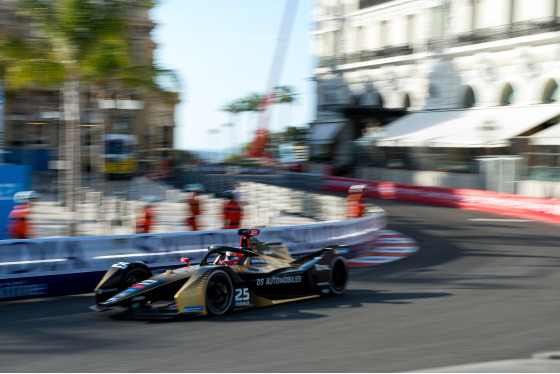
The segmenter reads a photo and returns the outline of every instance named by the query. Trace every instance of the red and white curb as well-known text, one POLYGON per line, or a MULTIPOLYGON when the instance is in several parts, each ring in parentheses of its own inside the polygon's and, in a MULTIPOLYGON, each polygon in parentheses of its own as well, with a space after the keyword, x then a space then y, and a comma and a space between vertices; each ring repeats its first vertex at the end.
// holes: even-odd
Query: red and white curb
POLYGON ((419 251, 419 247, 417 242, 409 237, 395 231, 389 230, 382 230, 371 251, 368 253, 355 259, 348 260, 346 264, 350 267, 370 267, 392 262, 405 258, 419 251))

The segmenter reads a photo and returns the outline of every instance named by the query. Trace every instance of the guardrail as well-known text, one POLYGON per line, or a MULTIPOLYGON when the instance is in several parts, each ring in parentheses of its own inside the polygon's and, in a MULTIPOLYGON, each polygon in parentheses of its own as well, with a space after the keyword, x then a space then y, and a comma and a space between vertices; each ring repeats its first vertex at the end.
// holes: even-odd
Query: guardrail
POLYGON ((523 196, 509 193, 469 189, 455 189, 449 188, 420 186, 389 182, 385 182, 338 177, 324 177, 323 182, 323 189, 332 191, 345 192, 351 186, 357 184, 366 184, 365 194, 371 197, 385 199, 390 199, 470 210, 503 215, 546 222, 560 224, 560 199, 543 198, 523 196))

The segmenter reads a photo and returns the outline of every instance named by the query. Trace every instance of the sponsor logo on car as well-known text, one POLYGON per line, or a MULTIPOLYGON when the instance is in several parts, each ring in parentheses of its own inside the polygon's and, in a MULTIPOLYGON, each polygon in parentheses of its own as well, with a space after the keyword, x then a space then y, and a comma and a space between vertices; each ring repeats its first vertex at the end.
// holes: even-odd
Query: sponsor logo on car
POLYGON ((302 276, 300 275, 296 275, 294 276, 276 276, 268 278, 257 279, 257 286, 280 285, 286 284, 301 283, 302 281, 302 276))
POLYGON ((147 286, 152 285, 158 283, 158 281, 156 280, 148 279, 138 283, 139 285, 143 285, 147 286))
POLYGON ((195 311, 199 312, 204 310, 203 306, 186 306, 188 307, 184 307, 183 310, 185 312, 191 312, 195 311))
POLYGON ((260 268, 248 267, 246 270, 250 272, 254 272, 261 273, 265 272, 264 270, 260 268))
POLYGON ((315 264, 314 266, 316 271, 326 271, 330 270, 330 267, 327 265, 315 264))
POLYGON ((266 264, 266 260, 262 258, 251 258, 250 263, 252 265, 260 265, 260 264, 264 265, 266 264))
POLYGON ((119 262, 117 263, 112 265, 112 267, 122 269, 126 269, 130 264, 127 262, 119 262))
POLYGON ((98 289, 97 294, 101 294, 105 293, 116 292, 118 291, 118 288, 113 288, 109 289, 98 289))

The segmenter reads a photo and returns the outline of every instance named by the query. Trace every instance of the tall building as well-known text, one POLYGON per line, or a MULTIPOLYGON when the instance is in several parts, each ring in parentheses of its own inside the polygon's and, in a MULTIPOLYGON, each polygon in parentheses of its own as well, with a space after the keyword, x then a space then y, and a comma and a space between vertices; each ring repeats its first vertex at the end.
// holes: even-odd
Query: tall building
POLYGON ((489 153, 538 153, 532 145, 551 145, 560 134, 558 123, 560 114, 558 84, 560 80, 560 0, 317 0, 315 6, 317 68, 314 75, 317 83, 318 106, 316 119, 310 128, 311 156, 333 159, 339 166, 356 164, 355 140, 360 139, 370 145, 368 162, 380 166, 390 167, 431 168, 426 163, 426 152, 445 154, 450 163, 489 153), (372 159, 372 152, 378 152, 372 159))
MULTIPOLYGON (((96 157, 103 153, 103 137, 108 134, 118 134, 134 136, 136 144, 136 158, 153 164, 163 159, 170 157, 173 149, 175 120, 174 115, 175 106, 178 102, 178 92, 172 89, 167 92, 151 92, 140 88, 133 90, 111 83, 103 91, 85 88, 81 100, 80 111, 81 157, 83 170, 88 171, 94 168, 96 157)), ((47 170, 64 158, 65 137, 65 123, 63 119, 62 96, 59 88, 41 89, 20 91, 7 91, 5 95, 4 122, 4 147, 8 152, 5 158, 7 162, 29 164, 39 171, 47 170)), ((153 62, 156 45, 151 38, 151 32, 155 25, 148 15, 151 8, 150 2, 143 2, 144 6, 136 8, 128 14, 128 38, 132 61, 138 65, 149 65, 153 62)), ((15 1, 0 0, 0 33, 24 37, 33 35, 30 25, 18 9, 15 1)))

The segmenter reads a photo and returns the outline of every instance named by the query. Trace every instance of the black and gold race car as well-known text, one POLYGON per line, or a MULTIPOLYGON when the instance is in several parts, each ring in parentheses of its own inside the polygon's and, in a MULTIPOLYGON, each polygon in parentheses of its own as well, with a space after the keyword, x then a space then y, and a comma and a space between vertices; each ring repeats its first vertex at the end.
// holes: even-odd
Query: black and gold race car
POLYGON ((255 236, 259 234, 259 229, 240 229, 238 232, 241 237, 239 248, 226 246, 210 246, 199 265, 191 266, 188 258, 181 259, 187 266, 169 270, 154 276, 146 264, 141 261, 116 263, 110 268, 95 289, 96 303, 91 309, 97 311, 102 311, 115 309, 133 312, 137 315, 221 315, 230 311, 269 306, 280 303, 314 297, 340 294, 344 292, 348 279, 348 272, 343 254, 348 253, 348 247, 336 245, 327 247, 297 260, 291 257, 287 248, 279 243, 262 243, 255 236))

